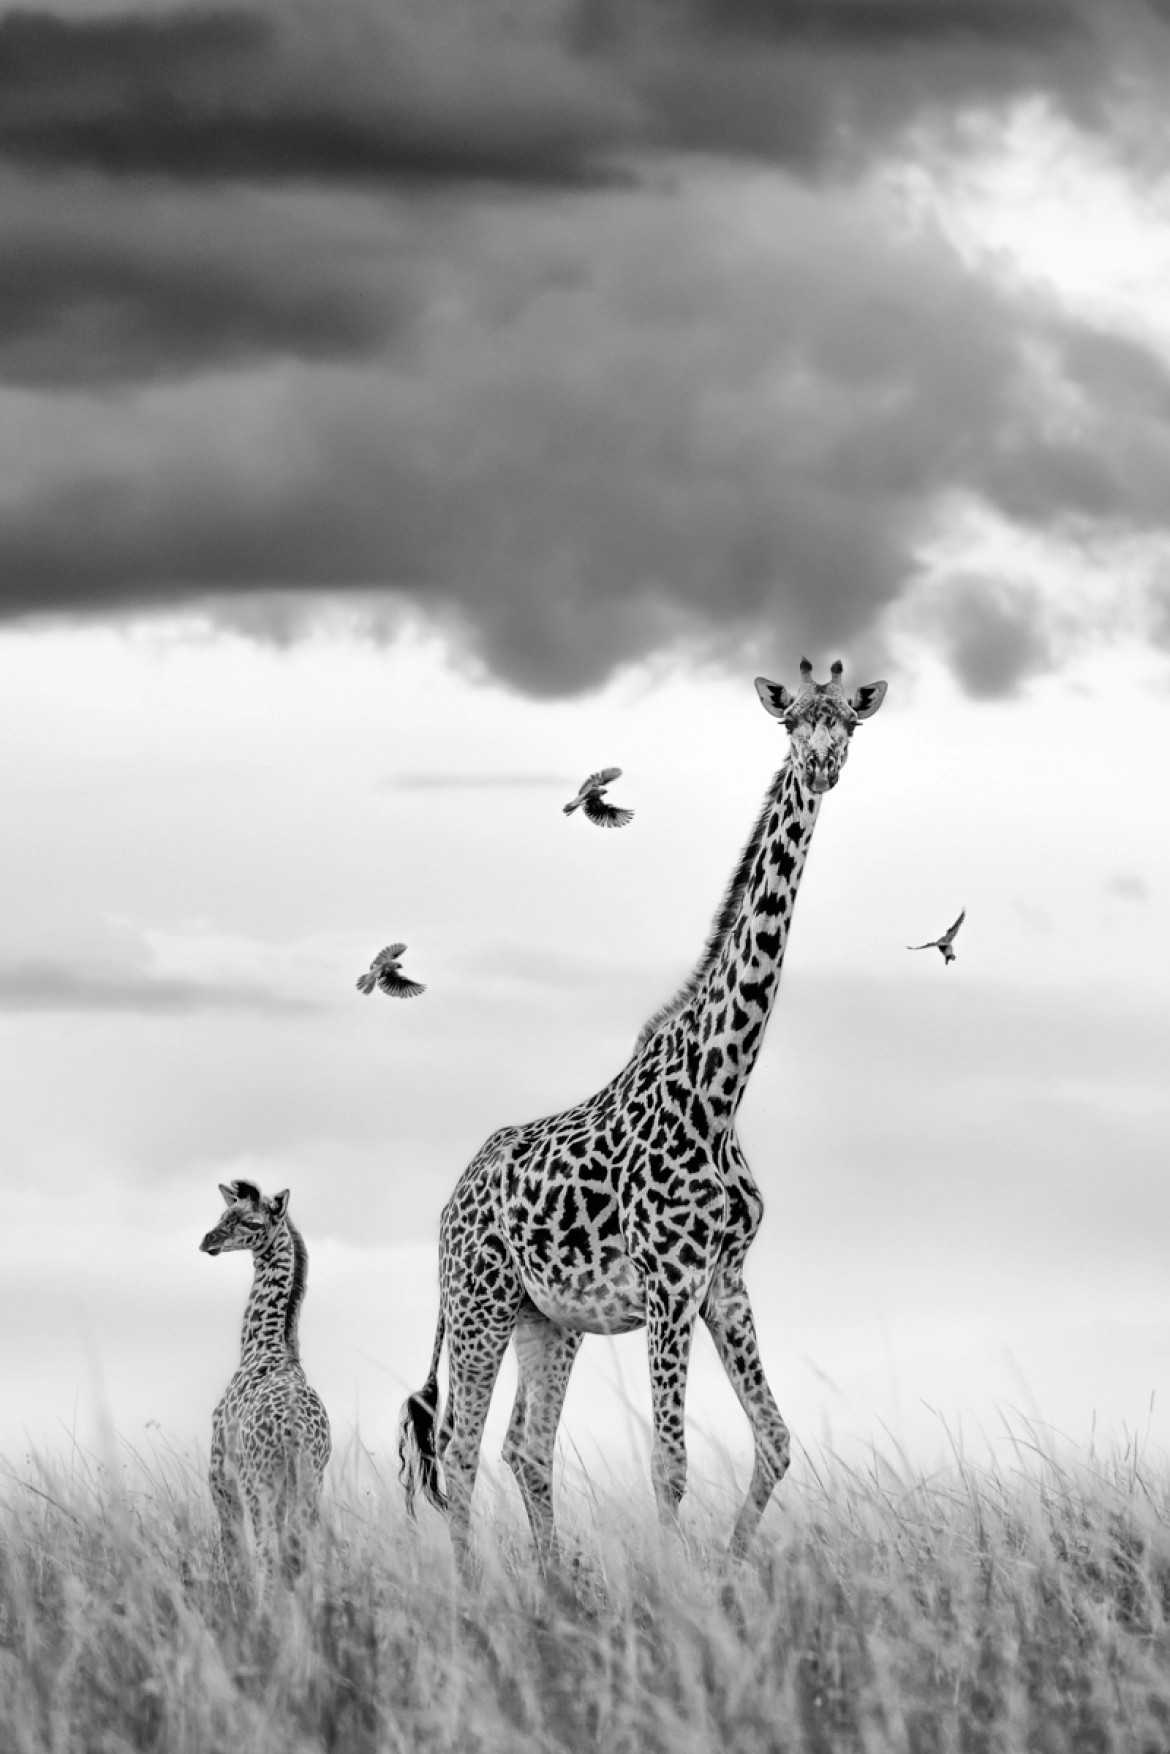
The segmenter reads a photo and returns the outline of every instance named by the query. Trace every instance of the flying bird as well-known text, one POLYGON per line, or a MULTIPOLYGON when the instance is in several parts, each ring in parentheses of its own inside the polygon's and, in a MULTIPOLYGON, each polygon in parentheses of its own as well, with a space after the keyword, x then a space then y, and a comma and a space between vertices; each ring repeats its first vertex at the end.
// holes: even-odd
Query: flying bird
POLYGON ((939 949, 944 959, 944 963, 948 965, 956 959, 956 954, 953 948, 953 941, 965 918, 965 907, 958 917, 941 937, 917 946, 907 946, 911 950, 919 950, 934 947, 939 949))
POLYGON ((634 814, 633 809, 617 807, 605 801, 603 795, 609 784, 621 777, 622 769, 618 767, 607 767, 592 774, 583 782, 576 797, 562 808, 567 816, 580 806, 588 820, 599 826, 614 828, 626 825, 631 821, 634 814))
POLYGON ((399 963, 408 946, 400 942, 384 947, 372 961, 368 972, 361 975, 356 984, 358 990, 368 995, 378 986, 382 992, 390 996, 405 998, 414 997, 425 991, 424 985, 404 977, 400 972, 399 963))

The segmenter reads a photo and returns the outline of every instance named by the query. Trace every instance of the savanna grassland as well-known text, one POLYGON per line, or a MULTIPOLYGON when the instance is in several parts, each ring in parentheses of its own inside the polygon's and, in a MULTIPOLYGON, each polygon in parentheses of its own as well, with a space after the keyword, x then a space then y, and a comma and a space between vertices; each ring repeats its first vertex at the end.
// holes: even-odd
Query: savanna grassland
POLYGON ((417 1529, 406 1521, 397 1487, 355 1448, 334 1467, 319 1544, 307 1574, 265 1614, 234 1604, 219 1572, 209 1500, 196 1464, 164 1451, 101 1462, 85 1457, 5 1471, 0 1536, 0 1746, 6 1754, 309 1754, 318 1750, 546 1754, 559 1750, 652 1751, 906 1750, 910 1754, 1170 1749, 1170 1475, 1133 1452, 1104 1460, 1041 1454, 1023 1437, 1003 1467, 954 1461, 930 1476, 876 1459, 860 1472, 834 1461, 799 1460, 767 1518, 753 1562, 731 1568, 720 1552, 731 1513, 687 1501, 681 1540, 659 1534, 645 1483, 599 1500, 580 1475, 562 1487, 565 1562, 546 1578, 531 1563, 509 1485, 487 1482, 476 1494, 481 1577, 457 1591, 441 1522, 427 1509, 417 1529))

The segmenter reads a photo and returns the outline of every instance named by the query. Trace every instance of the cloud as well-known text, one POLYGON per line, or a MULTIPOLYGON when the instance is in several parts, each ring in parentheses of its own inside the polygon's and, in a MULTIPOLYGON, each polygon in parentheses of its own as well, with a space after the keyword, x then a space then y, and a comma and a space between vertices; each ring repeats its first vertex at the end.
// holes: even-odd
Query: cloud
POLYGON ((577 954, 545 946, 534 946, 518 942, 496 941, 465 953, 461 960, 462 973, 472 984, 490 989, 500 986, 535 988, 538 992, 552 990, 558 995, 618 992, 636 1001, 658 974, 658 970, 592 954, 577 954))
POLYGON ((312 360, 367 354, 401 333, 414 304, 410 270, 402 264, 410 228, 356 198, 301 198, 296 203, 260 190, 210 194, 49 182, 0 183, 0 223, 6 243, 0 261, 0 380, 21 386, 98 386, 186 375, 281 356, 312 360))
POLYGON ((707 150, 772 158, 812 176, 856 166, 878 153, 896 149, 910 131, 928 125, 947 130, 959 115, 1041 93, 1059 106, 1085 113, 1086 101, 1111 88, 1120 54, 1118 38, 1072 0, 939 0, 702 0, 680 9, 686 28, 652 37, 635 60, 637 86, 667 140, 707 150))
POLYGON ((43 959, 0 961, 0 1013, 56 1012, 113 1012, 174 1016, 215 1009, 273 1014, 300 1014, 320 1008, 313 1003, 255 987, 142 974, 116 969, 90 968, 43 959))
POLYGON ((863 45, 875 51, 898 51, 917 44, 961 41, 1025 47, 1047 48, 1084 29, 1078 9, 1066 0, 761 0, 698 0, 697 14, 715 28, 801 42, 832 42, 863 45))
POLYGON ((586 215, 498 213, 491 235, 455 257, 461 300, 431 313, 410 360, 373 372, 286 373, 255 386, 240 378, 196 400, 148 395, 100 417, 62 408, 24 494, 0 511, 3 604, 9 613, 173 601, 222 592, 384 586, 439 614, 490 667, 536 692, 574 691, 679 633, 738 641, 772 620, 815 647, 844 640, 902 589, 921 503, 970 469, 966 452, 993 427, 1013 372, 1002 312, 937 247, 890 248, 877 213, 826 213, 812 197, 771 194, 777 240, 745 270, 730 186, 717 179, 684 201, 606 197, 586 215))
POLYGON ((1052 666, 1052 655, 1046 639, 1042 606, 1038 596, 1023 587, 1008 587, 988 581, 960 581, 947 600, 946 623, 950 657, 955 674, 971 697, 986 699, 1014 694, 1023 680, 1052 666))
POLYGON ((937 978, 874 978, 824 971, 805 975, 801 983, 799 1024, 778 1012, 769 1037, 772 1052, 798 1056, 798 1075, 815 1089, 831 1082, 834 1053, 817 1060, 829 1040, 837 1041, 836 1053, 866 1084, 866 1095, 853 1112, 863 1115, 876 1091, 883 1105, 920 1105, 922 1118, 945 1128, 950 1106, 975 1113, 970 1086, 985 1088, 982 1100, 991 1132, 998 1126, 994 1093, 1020 1092, 1029 1103, 1056 1098, 1094 1109, 1104 1127, 1115 1108, 1143 1126, 1149 1100, 1162 1104, 1163 1065, 1170 1042, 1170 1007, 1119 991, 1107 997, 1084 990, 1035 990, 1003 981, 966 979, 961 998, 942 978, 937 978))
POLYGON ((479 789, 550 788, 571 784, 565 775, 540 772, 488 772, 474 773, 416 771, 388 776, 385 783, 389 790, 422 791, 479 789))
MULTIPOLYGON (((598 192, 573 204, 512 204, 428 240, 408 339, 361 362, 281 360, 177 385, 163 380, 114 399, 64 394, 0 406, 6 489, 0 501, 0 614, 75 613, 208 601, 283 639, 298 592, 307 612, 322 591, 362 595, 373 621, 410 605, 428 615, 478 664, 533 695, 571 694, 598 684, 616 667, 681 642, 715 656, 762 662, 779 644, 868 662, 886 611, 904 595, 947 500, 963 493, 1040 532, 1162 529, 1170 378, 1143 347, 1086 336, 1049 310, 974 276, 938 233, 909 230, 872 189, 827 198, 769 176, 706 172, 665 200, 655 190, 598 192)), ((1011 690, 1046 662, 1046 627, 1023 588, 986 591, 961 578, 943 593, 940 636, 966 686, 982 696, 1011 690)))
POLYGON ((1133 873, 1118 873, 1108 880, 1105 886, 1106 893, 1139 903, 1147 903, 1150 895, 1149 887, 1143 878, 1133 873))
POLYGON ((81 165, 110 174, 151 173, 185 181, 242 177, 342 181, 494 181, 532 185, 587 184, 617 175, 602 155, 630 132, 632 101, 580 59, 571 59, 540 26, 516 34, 493 6, 453 8, 448 20, 426 24, 404 7, 388 14, 364 4, 261 6, 178 9, 158 17, 138 10, 93 18, 64 18, 43 12, 17 12, 0 19, 0 156, 27 166, 81 165))
POLYGON ((262 190, 168 192, 74 179, 37 182, 0 181, 0 224, 6 243, 0 259, 0 382, 30 387, 95 386, 231 368, 276 355, 313 359, 367 354, 401 333, 413 309, 412 272, 405 264, 410 225, 355 197, 288 199, 262 190))
POLYGON ((1076 0, 673 0, 570 0, 506 6, 455 0, 440 9, 365 0, 260 0, 252 5, 62 18, 44 10, 10 13, 0 21, 0 154, 24 165, 83 165, 112 174, 148 172, 184 180, 234 177, 589 187, 628 173, 631 155, 685 149, 768 156, 809 171, 883 147, 926 118, 949 123, 958 112, 1037 92, 1101 123, 1124 74, 1130 98, 1165 46, 1163 29, 1139 0, 1115 0, 1108 10, 1076 0))
MULTIPOLYGON (((1120 0, 1111 24, 1075 0, 688 0, 426 7, 290 4, 69 16, 34 10, 0 16, 0 338, 0 509, 0 618, 205 604, 222 620, 283 640, 327 593, 353 595, 376 632, 421 609, 471 663, 535 695, 574 694, 665 648, 763 664, 779 643, 871 663, 948 507, 964 495, 1015 527, 1075 543, 1162 533, 1170 452, 1170 375, 1144 346, 1080 329, 1019 290, 991 285, 925 226, 916 235, 860 172, 918 128, 1036 89, 1105 127, 1116 76, 1142 50, 1153 79, 1167 32, 1133 0, 1120 0), (815 180, 807 187, 739 158, 769 156, 815 180)), ((973 695, 1009 694, 1061 656, 1052 610, 1022 581, 973 582, 969 561, 935 598, 934 635, 973 695)))

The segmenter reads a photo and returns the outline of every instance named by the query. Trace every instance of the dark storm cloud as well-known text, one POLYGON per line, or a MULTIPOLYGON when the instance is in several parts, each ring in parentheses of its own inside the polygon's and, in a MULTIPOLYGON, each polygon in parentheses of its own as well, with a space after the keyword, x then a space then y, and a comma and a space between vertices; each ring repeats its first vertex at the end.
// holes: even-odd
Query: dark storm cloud
POLYGON ((638 17, 655 19, 655 28, 631 31, 626 11, 614 1, 603 8, 610 31, 594 27, 593 38, 606 42, 649 112, 657 140, 720 152, 760 154, 810 174, 862 164, 905 139, 924 122, 946 131, 959 119, 1034 94, 1092 127, 1112 132, 1136 103, 1149 102, 1153 116, 1161 105, 1170 42, 1143 0, 1118 0, 1106 8, 1084 0, 681 0, 677 6, 634 8, 638 17))
POLYGON ((493 32, 494 10, 466 14, 453 34, 454 15, 417 33, 407 7, 385 11, 343 0, 337 4, 176 9, 158 16, 133 8, 112 16, 68 18, 29 10, 0 18, 0 156, 31 166, 82 165, 112 174, 147 172, 180 179, 485 180, 534 185, 585 184, 617 174, 602 156, 615 141, 630 137, 631 99, 544 43, 537 29, 515 44, 493 32))
POLYGON ((987 117, 1014 101, 1034 96, 1098 132, 1121 135, 1126 116, 1145 104, 1155 116, 1163 100, 1168 46, 1165 33, 1135 0, 1090 12, 1072 4, 935 6, 931 0, 912 6, 877 0, 870 6, 751 4, 710 6, 698 29, 646 36, 622 65, 650 120, 651 137, 660 145, 772 159, 811 179, 863 170, 886 152, 898 152, 924 128, 946 138, 965 117, 987 117))
POLYGON ((975 698, 997 698, 1013 694, 1026 679, 1051 667, 1054 659, 1046 636, 1044 609, 1037 595, 1022 587, 1007 587, 994 581, 957 580, 946 603, 945 627, 953 670, 968 693, 975 698))
POLYGON ((1082 29, 1081 9, 1070 0, 698 0, 694 11, 711 28, 804 41, 813 40, 862 45, 873 50, 900 50, 918 43, 960 40, 1047 48, 1082 29))
POLYGON ((168 194, 80 180, 39 184, 13 180, 0 187, 0 381, 28 387, 93 385, 171 377, 278 356, 329 358, 368 353, 401 333, 414 303, 398 226, 381 214, 375 223, 362 200, 290 202, 258 191, 168 194))
POLYGON ((1084 114, 1104 115, 1098 101, 1122 72, 1142 73, 1165 33, 1141 0, 1113 0, 1108 9, 1068 0, 674 0, 538 0, 517 6, 449 4, 428 9, 355 0, 279 5, 260 0, 256 5, 66 17, 29 9, 0 19, 0 153, 24 165, 85 165, 111 173, 150 172, 181 179, 230 177, 500 183, 586 187, 627 173, 630 152, 691 146, 722 153, 760 153, 809 170, 903 132, 918 119, 1035 91, 1084 114))
POLYGON ((89 969, 70 963, 34 959, 0 961, 0 1013, 65 1012, 98 1013, 128 1013, 176 1017, 206 1010, 228 1010, 280 1015, 297 1014, 318 1008, 307 1001, 288 998, 264 989, 226 983, 149 976, 136 971, 89 969))
MULTIPOLYGON (((854 621, 853 593, 893 596, 901 583, 901 552, 881 506, 896 444, 866 452, 868 378, 879 403, 909 336, 898 314, 861 315, 849 337, 837 335, 839 292, 827 292, 794 236, 791 284, 747 281, 694 249, 688 215, 646 200, 641 215, 612 204, 599 235, 530 234, 522 215, 500 215, 488 262, 463 261, 455 329, 437 328, 420 372, 306 380, 280 411, 279 429, 299 435, 292 456, 258 478, 234 441, 232 413, 187 431, 162 414, 157 448, 150 443, 150 409, 122 413, 131 448, 121 456, 116 422, 104 418, 91 442, 79 443, 74 422, 50 447, 51 467, 33 473, 27 498, 0 510, 0 601, 9 614, 181 601, 218 592, 387 586, 454 618, 492 668, 540 692, 588 687, 620 660, 649 650, 679 623, 706 624, 716 596, 724 623, 739 632, 765 619, 778 593, 811 633, 841 631, 854 621), (823 367, 825 415, 808 414, 796 445, 754 391, 762 351, 772 352, 788 318, 820 353, 846 352, 823 367), (613 291, 595 287, 589 259, 596 250, 615 250, 613 291), (641 224, 658 228, 654 270, 646 279, 641 224), (499 259, 524 258, 525 276, 510 287, 499 259), (856 478, 862 495, 840 490, 835 473, 856 478), (695 353, 712 353, 710 366, 695 373, 695 353)), ((952 348, 939 336, 941 376, 953 374, 952 348)), ((827 244, 826 278, 847 263, 827 244)))
MULTIPOLYGON (((213 600, 214 612, 287 638, 291 603, 337 590, 423 610, 481 665, 533 694, 570 694, 600 683, 614 668, 682 640, 716 656, 763 662, 779 645, 866 661, 884 612, 916 578, 919 551, 948 495, 965 495, 1040 533, 1164 530, 1170 457, 1169 387, 1164 367, 1141 347, 1092 338, 974 279, 938 237, 893 234, 881 210, 726 175, 665 201, 650 191, 599 194, 571 207, 504 206, 428 265, 430 296, 406 348, 359 367, 290 367, 258 384, 245 375, 97 403, 74 398, 24 412, 0 513, 0 614, 71 613, 213 600), (1085 404, 1076 424, 1052 422, 1053 382, 1085 404), (743 254, 744 215, 769 243, 743 254)), ((1051 661, 1047 623, 1027 590, 959 579, 943 594, 940 636, 964 685, 982 697, 1011 691, 1051 661)))
MULTIPOLYGON (((289 4, 277 8, 0 17, 0 149, 23 166, 0 183, 0 379, 25 394, 0 407, 0 618, 208 602, 216 616, 282 639, 323 592, 362 593, 371 618, 422 608, 473 661, 533 694, 573 693, 603 681, 616 667, 682 641, 710 655, 763 660, 778 644, 863 658, 916 573, 941 507, 958 495, 1044 536, 1162 532, 1170 457, 1170 380, 1143 347, 1085 333, 982 283, 935 237, 910 238, 843 188, 688 162, 669 187, 608 184, 617 151, 685 145, 776 154, 791 165, 824 169, 846 138, 864 155, 928 112, 1041 87, 1076 104, 1109 85, 1125 18, 1168 36, 1133 0, 1108 16, 1048 0, 974 6, 955 0, 791 0, 791 4, 564 6, 289 4), (419 197, 417 177, 476 186, 456 200, 419 197), (1050 418, 1054 382, 1084 406, 1077 421, 1050 418), (483 198, 482 178, 529 185, 524 199, 483 198), (573 184, 572 203, 532 191, 573 184), (133 168, 185 180, 109 176, 133 168)), ((936 628, 963 685, 979 696, 1008 693, 1056 660, 1046 613, 1028 590, 953 581, 936 628)))

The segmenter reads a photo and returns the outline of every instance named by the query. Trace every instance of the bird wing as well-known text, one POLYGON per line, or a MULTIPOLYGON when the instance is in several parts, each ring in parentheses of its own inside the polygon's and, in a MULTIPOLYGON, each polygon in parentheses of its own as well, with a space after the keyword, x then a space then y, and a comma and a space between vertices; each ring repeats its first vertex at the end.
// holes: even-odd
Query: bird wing
POLYGON ((615 828, 626 825, 632 818, 635 812, 631 809, 614 806, 595 796, 588 796, 583 803, 584 814, 595 825, 611 828, 615 828))
POLYGON ((387 967, 380 972, 377 978, 377 984, 382 991, 389 996, 404 998, 417 996, 426 990, 424 985, 402 976, 394 969, 387 967))
POLYGON ((371 965, 371 969, 378 969, 387 964, 397 961, 405 952, 407 948, 405 943, 398 942, 385 947, 377 955, 371 965))
POLYGON ((950 942, 954 937, 965 919, 965 907, 956 920, 947 930, 943 936, 943 941, 950 942))
POLYGON ((356 983, 357 990, 368 995, 373 991, 376 980, 375 974, 371 971, 363 974, 359 977, 356 983))
POLYGON ((621 777, 623 770, 619 767, 613 766, 604 768, 590 775, 582 784, 581 793, 587 793, 601 789, 621 777))
POLYGON ((906 947, 910 950, 919 950, 934 947, 939 947, 940 940, 933 940, 919 945, 906 947))

